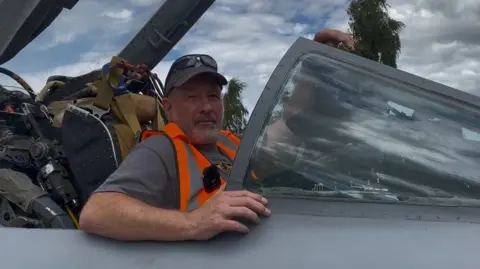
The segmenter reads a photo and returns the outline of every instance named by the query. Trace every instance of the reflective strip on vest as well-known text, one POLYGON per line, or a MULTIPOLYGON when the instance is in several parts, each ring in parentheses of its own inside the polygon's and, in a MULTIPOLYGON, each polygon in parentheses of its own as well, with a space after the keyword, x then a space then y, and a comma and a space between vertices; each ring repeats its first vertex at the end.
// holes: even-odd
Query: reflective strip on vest
POLYGON ((238 149, 239 143, 241 141, 235 141, 235 136, 225 131, 221 131, 221 134, 218 140, 217 145, 220 149, 226 153, 232 162, 235 160, 236 153, 238 149))

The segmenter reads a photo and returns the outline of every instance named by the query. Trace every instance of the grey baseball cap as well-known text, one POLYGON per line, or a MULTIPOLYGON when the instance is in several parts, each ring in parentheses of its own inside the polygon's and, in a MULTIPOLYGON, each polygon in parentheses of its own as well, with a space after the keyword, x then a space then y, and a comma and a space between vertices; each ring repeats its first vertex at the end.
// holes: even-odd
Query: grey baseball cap
POLYGON ((227 79, 223 75, 218 72, 218 67, 216 62, 211 56, 203 54, 192 54, 183 56, 177 59, 171 66, 165 81, 165 95, 169 94, 173 88, 178 87, 185 83, 190 79, 198 75, 203 74, 210 74, 215 77, 218 81, 219 85, 223 86, 228 84, 227 79))

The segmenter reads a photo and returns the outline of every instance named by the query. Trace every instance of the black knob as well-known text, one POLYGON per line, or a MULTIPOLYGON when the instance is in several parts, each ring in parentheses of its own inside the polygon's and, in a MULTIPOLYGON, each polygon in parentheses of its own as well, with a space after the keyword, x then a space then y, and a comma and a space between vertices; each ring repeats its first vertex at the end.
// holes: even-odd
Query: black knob
POLYGON ((39 142, 35 142, 31 144, 30 149, 30 153, 33 159, 40 160, 46 158, 48 155, 48 151, 49 151, 48 147, 45 143, 39 142))

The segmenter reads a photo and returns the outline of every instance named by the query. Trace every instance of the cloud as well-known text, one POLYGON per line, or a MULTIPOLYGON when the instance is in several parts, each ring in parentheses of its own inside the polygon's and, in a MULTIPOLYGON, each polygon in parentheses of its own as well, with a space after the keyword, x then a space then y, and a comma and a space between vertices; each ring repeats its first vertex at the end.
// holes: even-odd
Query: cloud
POLYGON ((212 7, 199 21, 188 35, 178 43, 178 49, 185 53, 206 53, 212 55, 219 64, 221 72, 230 77, 238 77, 247 83, 248 87, 243 97, 248 108, 252 110, 266 83, 282 56, 298 36, 306 36, 313 33, 314 29, 310 24, 289 20, 297 15, 297 11, 290 13, 285 17, 285 10, 278 7, 273 2, 245 1, 222 1, 212 7))
POLYGON ((133 31, 148 19, 144 14, 135 14, 142 16, 137 18, 133 19, 133 7, 124 0, 82 0, 77 3, 72 10, 64 10, 44 33, 41 34, 40 40, 33 49, 42 50, 47 50, 63 44, 71 44, 77 41, 87 40, 92 40, 92 42, 100 42, 118 37, 133 31))
MULTIPOLYGON (((348 19, 345 9, 349 3, 345 1, 302 1, 298 2, 284 1, 223 1, 202 18, 197 27, 211 30, 207 41, 199 42, 206 36, 198 35, 190 35, 180 43, 189 52, 203 51, 216 56, 225 73, 245 79, 250 86, 245 96, 247 104, 255 104, 268 78, 283 54, 298 36, 312 37, 312 33, 323 27, 345 30, 348 28, 348 19)), ((480 27, 480 2, 473 0, 454 1, 442 0, 392 0, 388 1, 391 6, 390 12, 392 16, 404 22, 407 26, 401 35, 402 45, 402 52, 398 61, 400 69, 480 96, 480 75, 480 36, 476 33, 480 27)))
POLYGON ((124 21, 128 21, 132 19, 132 14, 134 13, 130 10, 126 9, 121 9, 121 10, 116 12, 108 11, 102 13, 102 15, 103 15, 110 18, 124 21))
MULTIPOLYGON (((35 92, 39 92, 43 87, 48 77, 55 75, 76 76, 82 75, 99 68, 110 60, 112 53, 101 53, 91 52, 79 56, 79 61, 71 64, 57 67, 45 70, 39 70, 39 71, 26 74, 19 74, 32 88, 35 92)), ((13 86, 19 86, 15 81, 8 77, 0 73, 0 84, 4 85, 13 86)))
POLYGON ((480 2, 473 0, 452 1, 444 0, 390 0, 391 7, 390 13, 393 17, 402 21, 407 25, 401 35, 402 45, 402 51, 399 61, 399 69, 409 72, 480 96, 480 75, 480 36, 476 33, 480 27, 480 2))
MULTIPOLYGON (((163 80, 174 57, 189 53, 206 53, 215 57, 219 64, 220 70, 228 77, 237 77, 246 82, 248 86, 243 96, 247 107, 252 110, 265 85, 277 64, 290 46, 300 35, 311 39, 316 31, 324 27, 346 30, 348 26, 348 19, 345 10, 349 1, 343 0, 301 0, 296 2, 281 0, 217 0, 215 4, 204 14, 196 25, 191 29, 162 63, 155 68, 163 80)), ((398 63, 399 69, 466 91, 479 95, 480 75, 480 36, 476 34, 480 26, 480 2, 473 0, 389 0, 391 15, 405 23, 407 28, 401 33, 402 50, 398 63)), ((23 75, 38 89, 50 74, 82 74, 99 67, 117 53, 151 16, 163 1, 159 0, 81 0, 73 10, 63 12, 60 18, 27 49, 30 51, 42 48, 54 52, 61 43, 75 48, 71 53, 79 53, 67 64, 60 66, 46 60, 41 69, 23 75)), ((20 67, 21 63, 14 60, 9 66, 20 67)))
POLYGON ((131 4, 138 6, 150 6, 154 5, 159 6, 165 2, 165 0, 129 0, 131 4))

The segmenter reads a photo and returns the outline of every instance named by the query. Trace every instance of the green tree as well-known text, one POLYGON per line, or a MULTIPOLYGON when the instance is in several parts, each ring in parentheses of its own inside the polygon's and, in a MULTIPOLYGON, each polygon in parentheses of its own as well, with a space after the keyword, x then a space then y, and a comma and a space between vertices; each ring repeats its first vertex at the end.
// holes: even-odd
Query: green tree
POLYGON ((387 8, 389 7, 385 0, 352 0, 347 10, 349 17, 349 31, 357 39, 354 53, 369 59, 397 68, 397 60, 401 50, 401 43, 399 35, 405 26, 404 23, 393 19, 389 16, 387 8))
POLYGON ((247 124, 246 116, 248 115, 248 110, 243 104, 241 96, 243 91, 247 85, 246 83, 237 78, 230 79, 227 87, 227 91, 223 97, 224 103, 224 110, 225 108, 224 117, 223 128, 232 132, 238 134, 242 133, 247 124))

